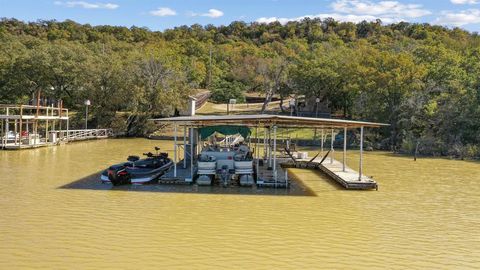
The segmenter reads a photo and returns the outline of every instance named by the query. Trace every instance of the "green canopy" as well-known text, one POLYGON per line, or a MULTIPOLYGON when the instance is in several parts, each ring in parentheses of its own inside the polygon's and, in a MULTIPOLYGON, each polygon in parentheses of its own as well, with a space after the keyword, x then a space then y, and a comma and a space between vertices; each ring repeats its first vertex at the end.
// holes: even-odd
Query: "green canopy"
POLYGON ((224 135, 234 135, 239 134, 244 138, 248 138, 246 137, 250 136, 251 132, 249 128, 244 126, 226 125, 220 125, 216 126, 210 126, 199 128, 199 131, 201 138, 206 138, 212 135, 216 132, 217 132, 224 135))

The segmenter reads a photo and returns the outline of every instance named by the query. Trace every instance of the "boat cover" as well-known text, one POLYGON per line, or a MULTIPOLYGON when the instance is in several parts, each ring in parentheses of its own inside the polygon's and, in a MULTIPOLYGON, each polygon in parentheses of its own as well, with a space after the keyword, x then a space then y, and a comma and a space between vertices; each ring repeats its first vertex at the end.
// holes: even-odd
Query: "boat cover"
POLYGON ((199 128, 199 131, 201 138, 207 138, 211 136, 216 132, 225 135, 234 135, 239 134, 244 138, 245 138, 249 137, 251 133, 250 128, 246 127, 247 126, 226 125, 219 125, 217 126, 210 126, 199 128))

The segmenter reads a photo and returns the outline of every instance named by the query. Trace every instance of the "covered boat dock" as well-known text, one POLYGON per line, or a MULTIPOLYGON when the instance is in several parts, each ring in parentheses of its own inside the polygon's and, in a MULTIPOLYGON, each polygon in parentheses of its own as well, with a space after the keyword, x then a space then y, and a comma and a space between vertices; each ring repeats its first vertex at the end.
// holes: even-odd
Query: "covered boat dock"
POLYGON ((378 189, 378 184, 374 180, 363 174, 363 156, 364 128, 377 128, 389 125, 380 123, 324 118, 314 118, 290 116, 261 114, 257 115, 233 115, 187 116, 153 119, 155 123, 160 125, 171 124, 174 130, 174 167, 162 177, 166 181, 176 181, 193 182, 196 175, 195 168, 195 155, 198 151, 199 144, 194 143, 198 138, 198 132, 193 132, 200 128, 225 125, 244 126, 255 130, 254 138, 250 138, 249 143, 254 149, 254 161, 257 178, 256 182, 257 186, 288 187, 289 183, 287 168, 291 167, 304 168, 314 168, 320 170, 347 189, 378 189), (288 143, 284 149, 280 149, 277 138, 279 128, 286 129, 317 129, 321 130, 319 155, 311 159, 303 157, 294 157, 289 151, 288 143), (360 134, 358 172, 347 166, 347 129, 359 129, 360 134), (335 137, 336 133, 343 133, 343 145, 342 160, 338 161, 333 158, 335 137), (179 147, 183 147, 186 152, 184 160, 180 163, 177 154, 179 147), (184 128, 183 144, 178 141, 178 128, 184 128), (330 136, 330 146, 324 145, 328 136, 330 136), (259 137, 259 129, 264 129, 263 138, 259 137), (286 154, 281 157, 279 152, 284 150, 286 154), (259 150, 264 149, 262 157, 259 150), (187 144, 187 132, 190 136, 187 144))

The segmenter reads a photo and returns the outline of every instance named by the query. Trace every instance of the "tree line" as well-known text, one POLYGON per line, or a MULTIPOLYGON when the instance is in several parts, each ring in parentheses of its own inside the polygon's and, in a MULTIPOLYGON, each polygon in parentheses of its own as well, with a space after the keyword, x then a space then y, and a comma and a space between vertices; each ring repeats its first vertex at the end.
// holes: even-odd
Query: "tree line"
POLYGON ((242 102, 245 91, 258 92, 265 96, 264 110, 273 97, 285 98, 292 95, 315 96, 328 103, 330 109, 346 118, 385 122, 392 125, 368 136, 382 148, 412 153, 416 147, 420 153, 431 155, 450 155, 460 157, 480 157, 480 38, 477 33, 471 33, 461 29, 425 24, 400 23, 385 25, 380 21, 352 23, 307 18, 298 22, 261 24, 236 21, 226 26, 200 25, 182 26, 162 31, 152 31, 146 28, 84 25, 71 21, 40 21, 27 23, 13 19, 0 19, 0 103, 27 102, 36 91, 41 89, 45 95, 63 100, 66 107, 81 111, 85 98, 93 101, 92 123, 99 127, 110 127, 114 123, 125 122, 119 128, 127 130, 131 135, 145 133, 146 118, 174 115, 176 110, 185 107, 186 97, 199 87, 212 89, 214 101, 223 102, 233 97, 242 102), (124 112, 126 121, 117 121, 119 112, 124 112))

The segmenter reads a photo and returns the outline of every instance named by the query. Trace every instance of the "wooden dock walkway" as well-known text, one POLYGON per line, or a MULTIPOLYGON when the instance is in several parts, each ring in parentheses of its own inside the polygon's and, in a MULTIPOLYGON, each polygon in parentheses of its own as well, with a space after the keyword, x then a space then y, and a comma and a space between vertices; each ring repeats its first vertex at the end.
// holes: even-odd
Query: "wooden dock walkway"
POLYGON ((315 169, 319 170, 326 174, 346 189, 353 190, 361 190, 374 189, 378 190, 378 183, 371 178, 363 174, 359 180, 359 173, 347 166, 345 166, 345 172, 343 169, 343 163, 333 159, 331 162, 330 158, 326 158, 322 164, 320 164, 321 158, 322 157, 318 157, 310 162, 307 160, 298 160, 295 162, 289 161, 281 165, 285 167, 298 168, 315 169))
MULTIPOLYGON (((185 169, 183 166, 183 160, 177 163, 176 173, 176 176, 174 176, 174 168, 173 166, 168 169, 158 180, 159 184, 192 184, 193 182, 190 166, 188 163, 185 169)), ((194 166, 193 177, 194 179, 196 175, 196 169, 194 166)))

